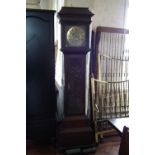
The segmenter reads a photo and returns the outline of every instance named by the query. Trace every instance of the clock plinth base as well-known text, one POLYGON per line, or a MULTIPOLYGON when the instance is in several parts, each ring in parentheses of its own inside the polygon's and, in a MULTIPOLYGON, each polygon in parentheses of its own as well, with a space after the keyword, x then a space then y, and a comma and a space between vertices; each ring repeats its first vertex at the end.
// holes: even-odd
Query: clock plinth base
POLYGON ((63 123, 60 125, 58 135, 58 145, 59 149, 65 149, 78 148, 82 148, 92 146, 94 143, 94 136, 93 131, 89 124, 89 120, 84 116, 78 116, 74 117, 71 117, 64 119, 63 123))

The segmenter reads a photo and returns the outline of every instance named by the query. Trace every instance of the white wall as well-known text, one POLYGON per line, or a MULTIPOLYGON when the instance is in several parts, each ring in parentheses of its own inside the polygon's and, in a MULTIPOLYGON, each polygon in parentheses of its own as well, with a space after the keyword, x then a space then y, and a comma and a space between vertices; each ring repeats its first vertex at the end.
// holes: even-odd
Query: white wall
POLYGON ((89 7, 90 11, 91 11, 95 14, 94 15, 92 18, 92 26, 94 30, 97 26, 102 26, 113 27, 124 28, 125 26, 126 6, 127 8, 128 4, 128 0, 65 0, 65 6, 80 7, 89 7))
POLYGON ((55 10, 56 6, 56 1, 58 0, 26 0, 26 8, 42 9, 53 10, 55 10))
POLYGON ((126 4, 126 0, 95 0, 94 3, 93 11, 95 15, 93 18, 93 27, 99 26, 115 27, 124 28, 125 22, 125 14, 126 4))
POLYGON ((93 5, 95 0, 65 0, 65 6, 76 7, 87 7, 92 8, 93 5))
POLYGON ((40 9, 40 0, 26 0, 26 8, 29 8, 40 9))

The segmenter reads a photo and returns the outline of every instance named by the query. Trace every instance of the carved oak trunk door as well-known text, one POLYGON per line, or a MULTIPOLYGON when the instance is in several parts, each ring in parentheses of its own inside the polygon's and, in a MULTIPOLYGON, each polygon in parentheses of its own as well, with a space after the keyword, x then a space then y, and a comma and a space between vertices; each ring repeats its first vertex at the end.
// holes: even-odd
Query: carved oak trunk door
POLYGON ((59 13, 58 16, 60 20, 61 26, 61 50, 64 54, 65 85, 64 94, 64 119, 62 123, 59 128, 58 135, 58 144, 60 148, 86 147, 92 145, 94 139, 93 132, 88 119, 85 113, 85 105, 86 85, 85 87, 86 81, 86 55, 89 50, 90 52, 89 45, 90 38, 89 33, 89 26, 91 22, 91 17, 94 15, 86 8, 63 7, 59 13))

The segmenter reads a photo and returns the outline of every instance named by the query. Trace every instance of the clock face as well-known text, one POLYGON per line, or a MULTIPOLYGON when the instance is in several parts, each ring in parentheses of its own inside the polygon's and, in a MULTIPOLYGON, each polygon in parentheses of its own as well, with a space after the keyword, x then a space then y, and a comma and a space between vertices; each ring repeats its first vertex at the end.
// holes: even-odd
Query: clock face
POLYGON ((66 33, 67 46, 74 47, 81 47, 85 46, 86 39, 84 38, 86 38, 86 34, 85 27, 83 26, 72 26, 70 27, 69 27, 66 33))

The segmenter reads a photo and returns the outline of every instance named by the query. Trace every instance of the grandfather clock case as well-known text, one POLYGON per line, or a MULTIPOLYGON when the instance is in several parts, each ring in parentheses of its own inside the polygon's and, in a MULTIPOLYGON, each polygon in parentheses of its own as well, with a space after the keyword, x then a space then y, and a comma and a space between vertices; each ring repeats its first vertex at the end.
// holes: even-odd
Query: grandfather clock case
POLYGON ((90 125, 90 122, 86 114, 85 104, 86 98, 86 55, 90 50, 89 46, 90 40, 89 31, 90 33, 90 28, 89 28, 93 14, 86 8, 67 7, 63 7, 58 14, 60 20, 61 28, 61 50, 64 55, 64 77, 65 81, 64 98, 64 119, 59 127, 58 136, 58 146, 63 149, 67 148, 86 147, 92 145, 94 141, 93 131, 90 125))

